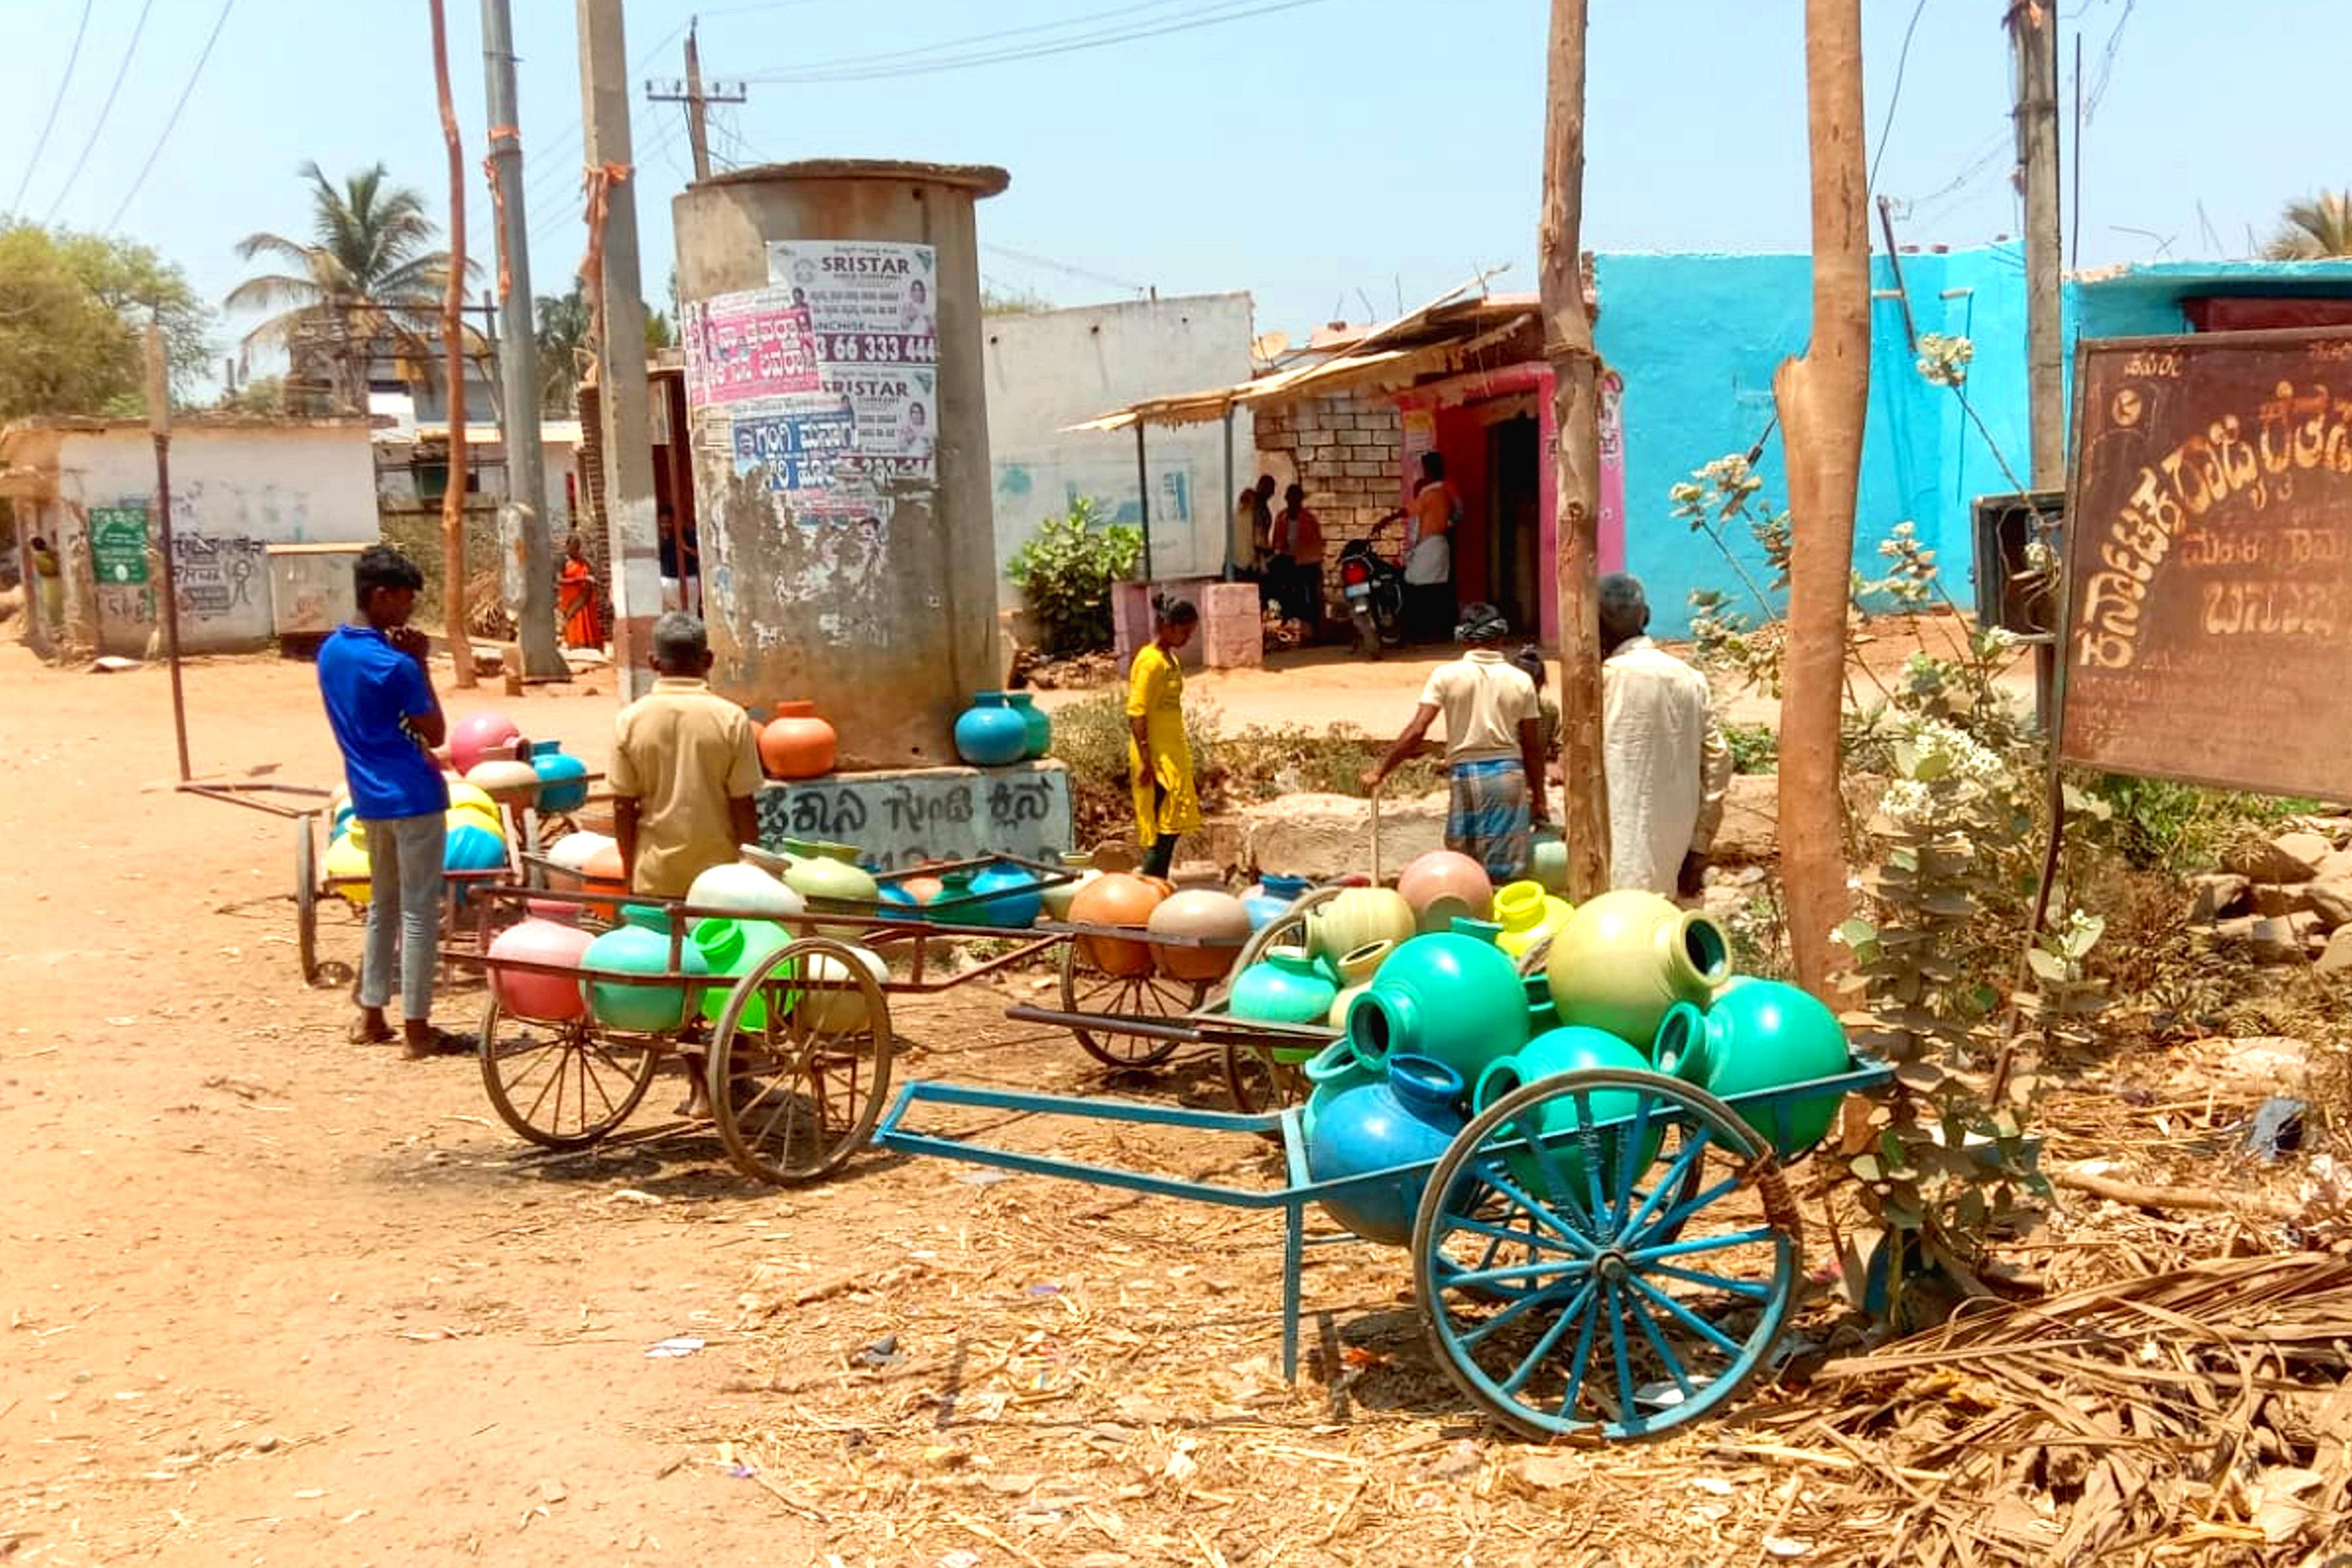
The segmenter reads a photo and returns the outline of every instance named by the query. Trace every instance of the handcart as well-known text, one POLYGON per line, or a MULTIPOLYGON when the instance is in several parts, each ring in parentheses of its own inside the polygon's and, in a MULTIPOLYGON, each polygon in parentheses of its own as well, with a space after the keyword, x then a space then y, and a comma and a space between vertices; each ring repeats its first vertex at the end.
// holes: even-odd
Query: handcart
POLYGON ((1786 1181, 1786 1163, 1810 1152, 1792 1141, 1791 1110, 1812 1101, 1874 1089, 1893 1076, 1885 1064, 1857 1054, 1843 1074, 1724 1100, 1664 1071, 1582 1070, 1528 1082, 1468 1121, 1439 1158, 1333 1181, 1311 1176, 1299 1109, 1238 1114, 919 1081, 904 1085, 873 1135, 882 1148, 1285 1216, 1283 1361, 1286 1377, 1297 1378, 1304 1247, 1354 1237, 1307 1237, 1307 1209, 1325 1197, 1402 1183, 1420 1188, 1410 1247, 1417 1297, 1432 1355, 1469 1399, 1508 1427, 1533 1437, 1652 1438, 1725 1408, 1769 1362, 1801 1290, 1801 1219, 1786 1181), (924 1107, 959 1107, 1276 1138, 1282 1148, 1284 1184, 1255 1189, 1072 1161, 915 1129, 914 1115, 924 1107))

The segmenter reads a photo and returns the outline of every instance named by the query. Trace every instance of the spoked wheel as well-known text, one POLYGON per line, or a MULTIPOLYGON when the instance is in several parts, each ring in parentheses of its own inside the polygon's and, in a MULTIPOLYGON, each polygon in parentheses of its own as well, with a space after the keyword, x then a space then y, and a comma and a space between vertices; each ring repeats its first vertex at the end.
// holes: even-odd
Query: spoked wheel
MULTIPOLYGON (((1181 980, 1151 973, 1138 976, 1108 975, 1092 968, 1079 955, 1080 942, 1067 940, 1060 946, 1059 973, 1062 1012, 1140 1019, 1180 1019, 1200 1006, 1209 987, 1202 982, 1181 980)), ((1076 1043, 1097 1060, 1117 1070, 1147 1068, 1165 1061, 1176 1051, 1179 1042, 1118 1031, 1114 1026, 1072 1027, 1076 1043)))
POLYGON ((738 982, 720 1017, 706 1067, 716 1127, 733 1163, 756 1179, 782 1186, 813 1182, 835 1171, 869 1141, 889 1084, 894 1039, 886 996, 875 977, 851 947, 830 938, 810 938, 793 942, 764 958, 738 982))
POLYGON ((502 1013, 494 992, 487 1005, 480 1036, 480 1062, 486 1089, 501 1120, 520 1136, 542 1147, 564 1151, 593 1144, 622 1125, 644 1099, 657 1074, 663 1052, 647 1045, 601 1032, 590 1017, 555 1023, 530 1020, 502 1013))
POLYGON ((1524 1435, 1649 1438, 1710 1414, 1734 1397, 1765 1363, 1795 1302, 1801 1261, 1800 1216, 1769 1147, 1719 1099, 1663 1074, 1601 1069, 1570 1073, 1528 1083, 1489 1108, 1458 1136, 1433 1171, 1420 1204, 1413 1242, 1417 1289, 1434 1356, 1472 1401, 1524 1435))
POLYGON ((320 886, 314 818, 306 815, 296 819, 297 837, 294 898, 296 906, 298 956, 304 984, 316 986, 320 977, 318 957, 318 932, 320 886))
POLYGON ((1276 1060, 1269 1047, 1228 1043, 1222 1049, 1223 1072, 1234 1106, 1244 1114, 1256 1114, 1304 1103, 1310 1088, 1304 1072, 1304 1064, 1276 1060))

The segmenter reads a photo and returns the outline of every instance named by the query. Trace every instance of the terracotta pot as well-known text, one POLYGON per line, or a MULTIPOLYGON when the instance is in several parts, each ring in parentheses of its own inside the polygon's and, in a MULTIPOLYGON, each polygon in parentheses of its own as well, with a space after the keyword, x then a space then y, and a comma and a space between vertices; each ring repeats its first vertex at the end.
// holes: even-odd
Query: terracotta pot
POLYGON ((1485 868, 1468 857, 1451 850, 1438 850, 1423 855, 1408 865, 1398 879, 1397 890, 1412 908, 1421 931, 1445 931, 1457 916, 1486 921, 1492 911, 1494 886, 1485 868))
POLYGON ((1719 927, 1703 913, 1684 910, 1660 895, 1638 889, 1621 889, 1596 897, 1578 908, 1553 936, 1546 974, 1560 1022, 1605 1029, 1648 1053, 1668 1010, 1678 1001, 1703 1005, 1728 975, 1728 941, 1719 927))
MULTIPOLYGON (((1150 880, 1125 873, 1111 873, 1088 883, 1071 902, 1070 918, 1076 923, 1144 928, 1153 910, 1169 895, 1150 880)), ((1093 936, 1079 937, 1080 954, 1096 969, 1108 975, 1127 979, 1150 973, 1153 966, 1152 952, 1145 943, 1093 936)))
POLYGON ((1160 973, 1178 980, 1212 981, 1223 978, 1231 968, 1239 946, 1250 934, 1249 912, 1240 899, 1223 891, 1200 889, 1181 891, 1155 906, 1149 916, 1148 928, 1154 936, 1192 938, 1214 943, 1204 946, 1155 944, 1151 952, 1160 973))
POLYGON ((1401 945, 1414 935, 1418 928, 1414 910, 1400 893, 1385 889, 1349 888, 1307 914, 1309 945, 1319 955, 1336 963, 1356 950, 1381 941, 1401 945))
POLYGON ((817 715, 816 704, 807 701, 782 701, 775 705, 774 717, 760 731, 758 747, 763 767, 772 777, 786 780, 814 778, 833 772, 837 755, 837 735, 831 724, 817 715))
MULTIPOLYGON (((581 869, 583 891, 624 896, 629 890, 617 843, 608 842, 587 858, 581 869)), ((591 914, 608 921, 614 918, 614 907, 608 902, 587 906, 591 914)))

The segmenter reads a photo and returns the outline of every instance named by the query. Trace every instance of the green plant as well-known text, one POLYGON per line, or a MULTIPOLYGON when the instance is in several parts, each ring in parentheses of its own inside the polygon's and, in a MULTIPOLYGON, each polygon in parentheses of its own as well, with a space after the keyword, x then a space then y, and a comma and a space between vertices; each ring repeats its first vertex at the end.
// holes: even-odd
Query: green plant
MULTIPOLYGON (((1129 778, 1129 742, 1130 736, 1123 688, 1098 692, 1054 710, 1054 755, 1067 768, 1073 797, 1074 827, 1078 844, 1090 844, 1107 837, 1133 837, 1136 829, 1129 778)), ((1205 807, 1209 805, 1223 742, 1219 737, 1217 709, 1208 702, 1187 702, 1185 709, 1186 731, 1193 756, 1195 780, 1205 807)))
POLYGON ((2110 811, 2098 831, 2098 837, 2134 868, 2183 875, 2212 868, 2232 839, 2249 832, 2274 830, 2285 818, 2317 809, 2315 802, 2247 795, 2166 781, 2111 774, 2088 775, 2082 781, 2086 797, 2101 803, 2110 811))
POLYGON ((1007 566, 1008 575, 1028 599, 1048 654, 1092 651, 1112 645, 1111 584, 1129 579, 1141 557, 1142 535, 1138 528, 1101 521, 1095 501, 1079 497, 1065 517, 1045 519, 1031 540, 1015 553, 1007 566))
POLYGON ((1776 730, 1769 723, 1733 723, 1723 725, 1724 734, 1732 758, 1734 773, 1748 774, 1770 773, 1776 772, 1779 752, 1779 737, 1776 730))

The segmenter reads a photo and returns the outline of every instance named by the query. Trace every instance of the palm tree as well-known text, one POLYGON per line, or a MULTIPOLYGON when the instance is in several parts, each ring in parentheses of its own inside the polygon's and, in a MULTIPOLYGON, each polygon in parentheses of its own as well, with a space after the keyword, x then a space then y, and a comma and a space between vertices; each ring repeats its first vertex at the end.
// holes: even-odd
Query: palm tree
POLYGON ((2352 256, 2352 189, 2321 192, 2310 198, 2288 203, 2283 211, 2281 226, 2264 247, 2264 256, 2271 259, 2304 260, 2352 256))
POLYGON ((312 161, 299 171, 310 186, 313 238, 308 244, 267 230, 250 235, 236 247, 241 260, 268 257, 285 268, 247 279, 226 298, 226 308, 275 312, 247 334, 246 344, 286 347, 297 375, 310 374, 319 360, 327 362, 338 401, 352 410, 364 410, 371 364, 386 354, 429 367, 448 276, 449 255, 435 247, 440 234, 415 188, 386 185, 386 169, 381 163, 349 175, 339 189, 312 161))
POLYGON ((541 382, 541 406, 542 414, 567 418, 578 412, 577 388, 589 363, 590 311, 582 289, 576 285, 563 296, 541 296, 536 301, 536 331, 541 382))

